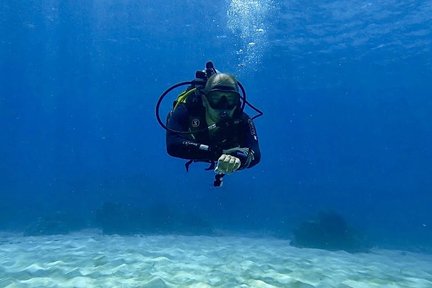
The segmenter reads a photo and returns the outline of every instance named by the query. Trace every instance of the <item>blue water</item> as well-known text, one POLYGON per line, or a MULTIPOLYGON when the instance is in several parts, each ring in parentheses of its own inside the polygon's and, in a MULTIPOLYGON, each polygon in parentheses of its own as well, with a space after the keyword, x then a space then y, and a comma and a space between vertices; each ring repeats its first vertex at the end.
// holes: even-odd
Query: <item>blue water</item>
MULTIPOLYGON (((267 233, 288 236, 296 225, 323 210, 332 210, 344 216, 348 222, 362 231, 377 245, 405 248, 432 247, 432 215, 430 211, 432 196, 432 31, 432 1, 297 1, 246 0, 228 1, 136 1, 35 1, 19 1, 5 0, 0 6, 0 230, 23 231, 37 219, 61 214, 78 219, 75 229, 95 227, 95 213, 107 202, 143 209, 158 207, 174 215, 185 214, 202 219, 215 228, 235 232, 267 233), (236 74, 247 90, 249 100, 265 112, 256 122, 262 153, 262 162, 254 168, 226 177, 224 186, 218 190, 212 187, 213 173, 204 171, 205 165, 195 163, 186 174, 183 160, 169 157, 165 151, 165 131, 159 127, 154 116, 155 104, 160 94, 172 84, 193 79, 195 71, 203 68, 207 60, 212 60, 218 70, 236 74)), ((167 114, 176 93, 162 103, 161 115, 167 114)))

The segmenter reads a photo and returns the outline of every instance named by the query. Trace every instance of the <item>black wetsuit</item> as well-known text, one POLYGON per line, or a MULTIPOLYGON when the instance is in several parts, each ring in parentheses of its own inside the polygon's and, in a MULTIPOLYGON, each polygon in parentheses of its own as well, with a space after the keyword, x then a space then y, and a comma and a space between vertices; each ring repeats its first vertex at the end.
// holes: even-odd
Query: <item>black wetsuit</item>
POLYGON ((223 154, 222 150, 238 147, 243 148, 250 148, 249 153, 253 153, 253 159, 247 166, 247 156, 242 153, 228 153, 239 158, 242 163, 240 169, 249 168, 255 165, 259 162, 261 157, 258 140, 255 127, 249 116, 245 112, 237 111, 234 115, 233 120, 225 123, 224 127, 219 127, 210 132, 206 121, 205 110, 200 101, 194 105, 180 104, 169 116, 167 122, 167 127, 176 131, 198 131, 192 134, 181 134, 168 131, 166 135, 166 139, 167 151, 169 155, 176 157, 193 160, 210 162, 215 161, 223 154))

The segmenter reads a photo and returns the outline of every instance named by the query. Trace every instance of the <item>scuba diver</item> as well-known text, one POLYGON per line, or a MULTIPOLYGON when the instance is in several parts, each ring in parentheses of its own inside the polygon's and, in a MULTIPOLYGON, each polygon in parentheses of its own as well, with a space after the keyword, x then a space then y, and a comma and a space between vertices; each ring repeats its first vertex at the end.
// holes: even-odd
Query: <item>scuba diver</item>
POLYGON ((207 62, 205 71, 197 71, 195 81, 179 83, 167 90, 160 98, 156 110, 156 114, 159 122, 166 130, 166 146, 168 154, 172 156, 190 160, 186 164, 187 171, 191 162, 208 162, 211 166, 206 170, 212 170, 216 173, 214 186, 222 186, 223 176, 239 170, 253 167, 260 161, 261 157, 257 134, 253 121, 257 117, 263 113, 246 101, 246 94, 242 86, 232 74, 221 73, 214 68, 212 62, 207 62), (189 85, 186 91, 182 92, 174 103, 173 110, 168 114, 166 126, 160 121, 159 112, 159 106, 163 97, 173 89, 182 85, 189 85), (260 114, 252 118, 243 111, 246 103, 260 114))

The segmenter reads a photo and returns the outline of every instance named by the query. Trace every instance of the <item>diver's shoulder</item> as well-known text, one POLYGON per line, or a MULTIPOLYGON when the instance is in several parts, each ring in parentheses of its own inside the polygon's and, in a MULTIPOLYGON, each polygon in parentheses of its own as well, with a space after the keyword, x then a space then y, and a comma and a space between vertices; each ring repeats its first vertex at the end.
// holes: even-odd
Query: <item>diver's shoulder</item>
POLYGON ((239 117, 241 120, 245 120, 247 121, 251 120, 251 118, 246 112, 242 111, 241 110, 239 117))

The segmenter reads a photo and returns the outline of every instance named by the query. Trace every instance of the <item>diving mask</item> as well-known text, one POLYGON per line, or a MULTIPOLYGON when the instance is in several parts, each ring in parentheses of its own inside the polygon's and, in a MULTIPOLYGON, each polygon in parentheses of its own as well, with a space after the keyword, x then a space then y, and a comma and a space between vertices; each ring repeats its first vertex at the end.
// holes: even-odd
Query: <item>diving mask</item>
POLYGON ((206 95, 209 104, 211 108, 218 110, 231 110, 233 109, 240 104, 240 96, 237 92, 225 91, 212 91, 206 95))

